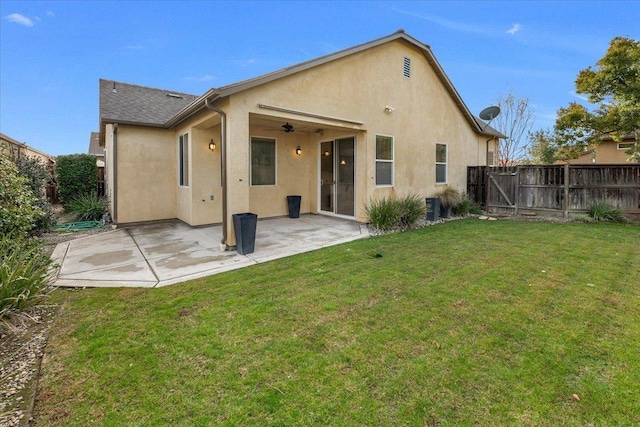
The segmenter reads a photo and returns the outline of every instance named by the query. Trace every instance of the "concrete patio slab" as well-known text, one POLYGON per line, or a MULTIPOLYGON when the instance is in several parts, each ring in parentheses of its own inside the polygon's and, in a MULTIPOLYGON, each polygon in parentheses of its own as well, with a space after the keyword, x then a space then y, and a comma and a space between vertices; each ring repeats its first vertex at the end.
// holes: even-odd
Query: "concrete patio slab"
POLYGON ((222 226, 192 227, 178 221, 152 224, 120 229, 59 244, 52 253, 52 259, 60 266, 54 286, 71 287, 158 287, 174 284, 292 255, 362 238, 369 236, 367 228, 354 221, 319 215, 308 214, 295 219, 283 218, 259 220, 257 226, 255 250, 252 254, 241 255, 234 251, 220 252, 222 226))

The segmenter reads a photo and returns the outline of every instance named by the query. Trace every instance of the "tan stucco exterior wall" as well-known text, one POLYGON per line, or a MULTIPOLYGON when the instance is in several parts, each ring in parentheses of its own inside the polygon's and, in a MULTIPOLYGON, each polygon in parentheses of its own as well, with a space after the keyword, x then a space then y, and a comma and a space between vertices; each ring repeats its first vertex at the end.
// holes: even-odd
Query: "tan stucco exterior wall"
MULTIPOLYGON (((318 213, 320 142, 355 136, 356 145, 355 186, 355 219, 365 221, 363 206, 369 199, 392 195, 402 196, 410 192, 426 198, 443 188, 435 183, 435 159, 436 143, 446 143, 448 148, 448 184, 462 191, 466 189, 466 166, 486 165, 486 136, 477 134, 453 100, 419 49, 407 43, 397 40, 235 94, 216 102, 216 107, 225 111, 227 118, 227 140, 228 244, 235 244, 232 219, 233 213, 254 212, 261 218, 287 215, 286 195, 302 195, 301 213, 318 213), (250 140, 252 136, 276 138, 277 184, 273 186, 250 186, 250 140), (375 187, 375 152, 376 134, 394 136, 394 186, 375 187), (287 121, 295 122, 299 128, 293 133, 283 133, 279 127, 287 121), (411 78, 403 76, 404 57, 411 59, 411 78), (273 111, 258 104, 288 108, 294 112, 273 111), (294 111, 309 112, 323 117, 310 117, 294 111), (303 150, 299 157, 295 152, 297 145, 303 150), (384 112, 387 106, 393 107, 394 112, 384 112)), ((212 111, 203 110, 171 130, 148 129, 121 126, 119 133, 118 176, 119 188, 120 223, 170 218, 178 218, 192 225, 215 223, 222 221, 222 190, 220 186, 220 116, 212 111), (185 133, 189 133, 189 187, 178 186, 178 137, 185 133), (207 147, 212 137, 219 146, 213 153, 207 147)))
POLYGON ((573 164, 589 164, 593 163, 598 164, 619 164, 630 163, 627 161, 628 157, 625 150, 619 150, 618 148, 617 142, 611 141, 607 141, 596 147, 594 152, 588 152, 575 159, 568 160, 568 163, 573 164))
MULTIPOLYGON (((116 142, 117 158, 117 223, 126 223, 176 218, 177 156, 177 145, 174 131, 136 126, 118 125, 116 142)), ((107 126, 106 140, 107 150, 113 152, 113 136, 109 137, 109 125, 107 126)), ((113 177, 109 176, 109 194, 113 197, 111 190, 113 183, 113 177)), ((113 171, 113 165, 110 161, 109 171, 113 171)))
POLYGON ((261 216, 286 215, 285 195, 303 193, 302 211, 311 210, 312 202, 317 205, 317 165, 318 141, 329 139, 327 132, 322 139, 297 133, 287 134, 278 131, 278 187, 249 187, 248 144, 250 134, 258 131, 260 136, 271 136, 256 129, 247 132, 247 113, 258 114, 262 117, 273 116, 276 123, 292 120, 314 121, 310 127, 331 128, 335 136, 357 135, 356 220, 365 221, 362 206, 366 200, 392 194, 401 195, 413 192, 425 197, 439 190, 435 183, 435 143, 447 143, 449 152, 448 184, 462 191, 466 188, 466 166, 485 163, 486 153, 480 150, 478 137, 444 88, 420 51, 400 41, 396 41, 231 96, 229 117, 236 121, 230 124, 229 213, 250 210, 261 216), (394 187, 375 187, 375 134, 391 135, 395 137, 394 187), (346 124, 330 120, 310 119, 293 114, 269 111, 258 107, 260 103, 329 116, 363 121, 363 125, 346 124), (409 78, 403 76, 403 60, 405 56, 411 58, 412 74, 409 78), (293 153, 297 145, 301 145, 304 155, 297 159, 293 153), (387 105, 396 109, 393 113, 384 113, 387 105))

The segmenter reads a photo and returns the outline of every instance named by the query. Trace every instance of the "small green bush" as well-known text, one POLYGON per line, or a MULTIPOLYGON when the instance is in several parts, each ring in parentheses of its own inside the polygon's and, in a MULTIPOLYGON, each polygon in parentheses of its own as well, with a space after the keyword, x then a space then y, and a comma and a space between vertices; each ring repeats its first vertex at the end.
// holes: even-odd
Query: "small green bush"
POLYGON ((35 239, 29 239, 15 233, 4 235, 0 240, 0 256, 2 260, 0 266, 0 321, 7 322, 10 317, 18 314, 25 309, 41 303, 48 292, 48 288, 52 280, 51 270, 52 262, 44 251, 40 242, 35 239))
POLYGON ((380 230, 387 231, 395 228, 404 229, 410 228, 414 226, 416 222, 426 214, 426 205, 422 198, 414 194, 410 194, 400 199, 386 197, 376 200, 371 200, 365 204, 364 210, 368 220, 373 226, 380 230))
POLYGON ((378 229, 385 231, 389 230, 396 226, 399 222, 400 216, 400 212, 398 204, 396 201, 388 197, 384 197, 377 200, 371 200, 365 204, 364 209, 365 213, 367 216, 368 222, 378 229))
POLYGON ((453 206, 452 213, 457 216, 464 216, 470 214, 480 215, 482 212, 481 208, 474 202, 469 198, 467 193, 462 193, 462 202, 457 205, 453 206))
POLYGON ((66 210, 68 212, 74 213, 77 220, 81 221, 100 220, 107 209, 107 203, 105 199, 97 195, 95 191, 88 194, 80 196, 73 200, 67 205, 66 210))
POLYGON ((46 187, 53 179, 51 173, 40 159, 26 156, 21 156, 14 161, 17 166, 20 175, 27 179, 27 184, 31 189, 34 195, 37 199, 35 205, 42 210, 43 214, 35 223, 35 229, 41 231, 48 231, 55 223, 55 219, 52 207, 46 196, 46 187))
POLYGON ((399 226, 403 228, 409 228, 413 227, 415 223, 426 215, 426 204, 423 198, 411 193, 410 194, 398 200, 397 199, 398 208, 400 212, 399 222, 399 226))
POLYGON ((10 233, 15 233, 25 235, 33 229, 44 213, 37 205, 37 198, 33 193, 29 185, 28 179, 20 175, 17 167, 13 161, 5 153, 0 150, 0 235, 6 235, 10 233))
POLYGON ((98 175, 95 156, 87 154, 74 154, 72 155, 58 156, 56 162, 56 176, 58 187, 58 196, 65 209, 67 209, 67 205, 75 199, 97 191, 98 175))
POLYGON ((594 200, 589 206, 588 215, 596 222, 626 222, 626 219, 624 215, 622 210, 615 207, 608 201, 606 199, 594 200))

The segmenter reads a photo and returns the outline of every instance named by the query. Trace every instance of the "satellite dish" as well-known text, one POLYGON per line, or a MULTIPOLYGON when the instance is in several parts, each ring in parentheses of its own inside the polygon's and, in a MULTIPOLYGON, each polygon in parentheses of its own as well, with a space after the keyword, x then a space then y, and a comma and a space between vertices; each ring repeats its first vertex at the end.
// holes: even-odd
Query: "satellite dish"
POLYGON ((489 121, 489 122, 499 115, 501 109, 497 106, 489 106, 481 111, 479 115, 479 116, 482 120, 489 121))
POLYGON ((497 106, 489 106, 481 111, 479 115, 479 117, 483 120, 487 122, 484 127, 483 132, 487 128, 492 120, 499 115, 501 109, 497 106))

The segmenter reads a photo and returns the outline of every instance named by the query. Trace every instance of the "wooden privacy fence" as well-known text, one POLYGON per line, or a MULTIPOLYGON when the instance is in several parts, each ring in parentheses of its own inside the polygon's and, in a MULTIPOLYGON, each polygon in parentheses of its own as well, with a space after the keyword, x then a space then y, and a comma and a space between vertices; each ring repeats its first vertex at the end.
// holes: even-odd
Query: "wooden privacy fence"
POLYGON ((570 213, 586 212, 593 201, 604 199, 632 216, 640 216, 640 165, 621 164, 611 165, 558 165, 495 167, 480 166, 468 167, 467 192, 472 200, 480 205, 489 213, 503 215, 543 215, 568 217, 570 213))

